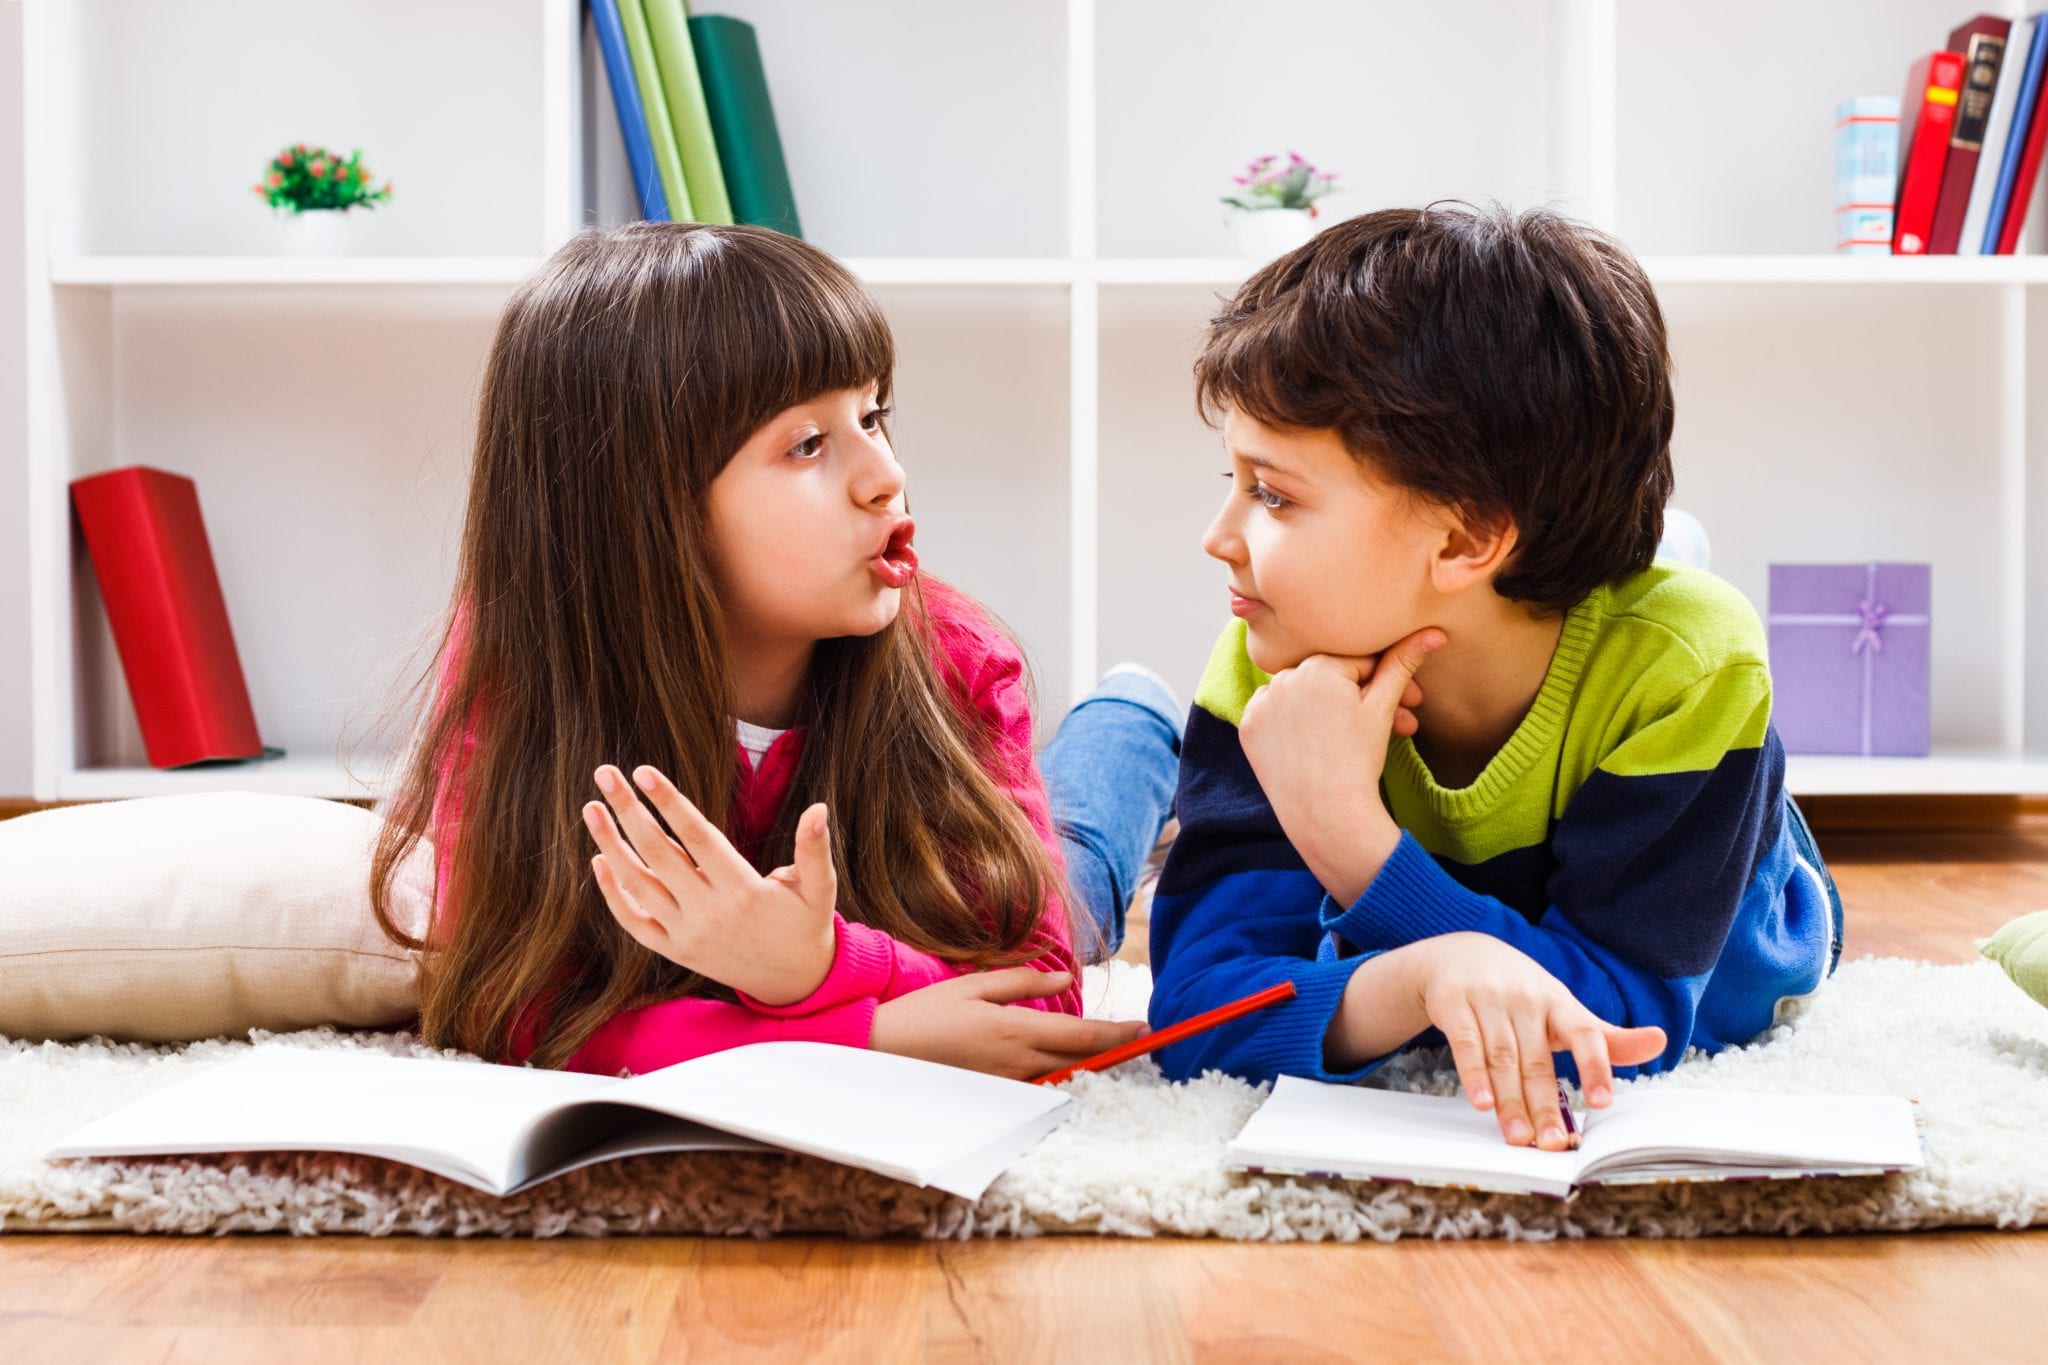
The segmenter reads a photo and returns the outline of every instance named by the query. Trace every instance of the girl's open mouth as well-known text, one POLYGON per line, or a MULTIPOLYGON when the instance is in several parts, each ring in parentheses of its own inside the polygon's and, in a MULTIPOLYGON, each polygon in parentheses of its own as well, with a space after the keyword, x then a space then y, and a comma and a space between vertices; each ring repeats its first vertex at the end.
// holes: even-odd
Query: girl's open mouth
POLYGON ((892 530, 880 554, 870 561, 870 566, 888 587, 900 589, 910 582, 918 569, 918 558, 912 543, 915 531, 914 521, 906 518, 892 530))

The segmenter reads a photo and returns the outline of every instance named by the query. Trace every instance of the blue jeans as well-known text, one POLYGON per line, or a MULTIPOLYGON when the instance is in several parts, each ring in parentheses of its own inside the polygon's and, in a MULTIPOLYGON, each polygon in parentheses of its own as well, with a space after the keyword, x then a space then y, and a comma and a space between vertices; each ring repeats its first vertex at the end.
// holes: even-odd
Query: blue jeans
POLYGON ((1071 907, 1077 937, 1076 952, 1084 961, 1100 960, 1114 954, 1123 940, 1125 914, 1148 856, 1172 812, 1184 719, 1174 698, 1153 679, 1139 672, 1112 673, 1069 711, 1039 759, 1073 891, 1081 904, 1071 907))

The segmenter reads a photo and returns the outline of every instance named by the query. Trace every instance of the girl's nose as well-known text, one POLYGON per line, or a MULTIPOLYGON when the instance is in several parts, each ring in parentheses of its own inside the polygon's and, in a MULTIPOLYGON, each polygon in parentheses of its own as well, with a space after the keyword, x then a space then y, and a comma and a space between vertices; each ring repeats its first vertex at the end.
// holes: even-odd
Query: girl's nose
POLYGON ((904 492, 905 474, 887 442, 877 439, 871 443, 870 457, 863 460, 855 481, 855 500, 864 506, 888 506, 904 492))

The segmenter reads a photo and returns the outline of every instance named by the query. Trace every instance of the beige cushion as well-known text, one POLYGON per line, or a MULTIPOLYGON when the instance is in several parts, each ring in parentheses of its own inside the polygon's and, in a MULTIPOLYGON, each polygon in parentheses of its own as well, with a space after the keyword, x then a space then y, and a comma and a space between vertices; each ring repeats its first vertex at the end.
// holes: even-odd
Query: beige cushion
MULTIPOLYGON (((365 1027, 403 1024, 417 1011, 416 956, 389 940, 373 918, 368 891, 370 853, 382 819, 356 806, 310 798, 223 791, 66 807, 0 821, 0 1035, 25 1039, 73 1039, 95 1034, 133 1041, 179 1041, 328 1024, 365 1027)), ((422 842, 395 880, 394 919, 415 934, 425 924, 433 890, 432 850, 422 842)))

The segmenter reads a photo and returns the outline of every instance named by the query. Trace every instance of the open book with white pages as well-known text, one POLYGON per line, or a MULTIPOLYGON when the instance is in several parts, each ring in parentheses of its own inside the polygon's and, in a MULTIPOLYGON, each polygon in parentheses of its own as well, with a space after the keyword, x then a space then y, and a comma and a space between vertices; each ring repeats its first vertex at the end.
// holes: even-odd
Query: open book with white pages
POLYGON ((1576 1150, 1550 1151, 1507 1145, 1493 1113, 1475 1110, 1467 1099, 1387 1091, 1284 1077, 1226 1150, 1226 1167, 1247 1172, 1378 1180, 1570 1198, 1586 1185, 1878 1175, 1924 1164, 1912 1103, 1898 1096, 1803 1095, 1622 1086, 1608 1108, 1574 1114, 1582 1135, 1576 1150))
POLYGON ((350 1152, 416 1166, 489 1193, 511 1195, 581 1167, 634 1155, 685 1151, 786 1149, 976 1199, 1010 1163, 1065 1119, 1072 1100, 1061 1090, 865 1049, 795 1041, 754 1044, 708 1055, 628 1079, 448 1059, 404 1058, 370 1051, 262 1045, 234 1060, 158 1090, 81 1127, 45 1154, 48 1159, 295 1150, 350 1152))

